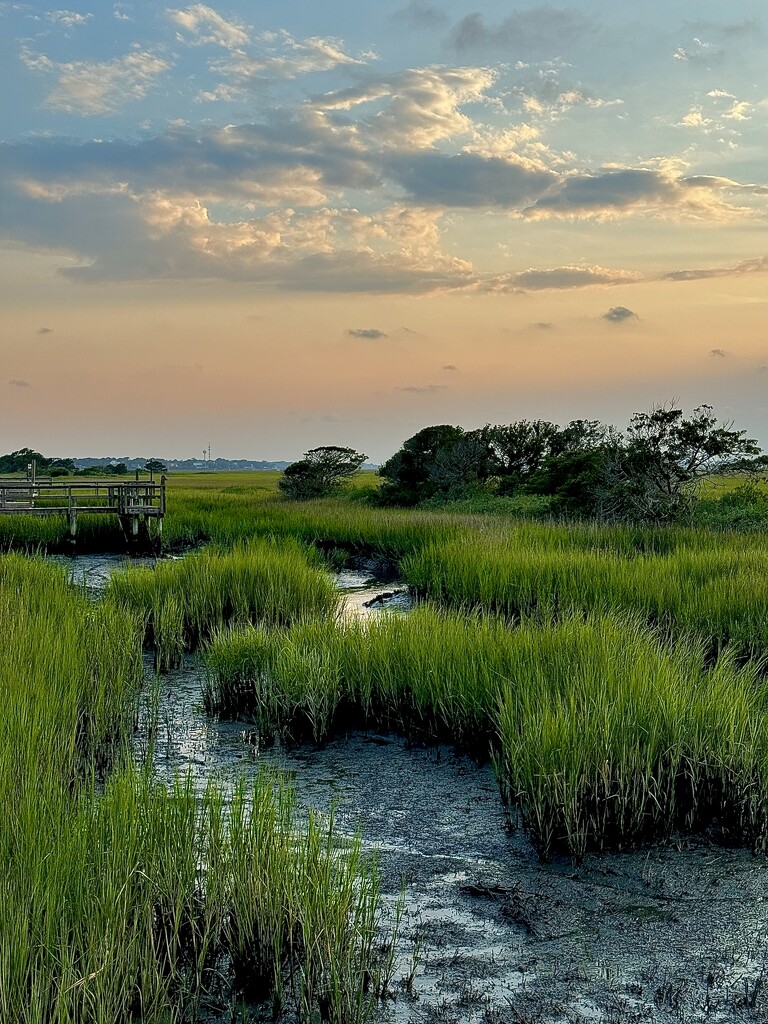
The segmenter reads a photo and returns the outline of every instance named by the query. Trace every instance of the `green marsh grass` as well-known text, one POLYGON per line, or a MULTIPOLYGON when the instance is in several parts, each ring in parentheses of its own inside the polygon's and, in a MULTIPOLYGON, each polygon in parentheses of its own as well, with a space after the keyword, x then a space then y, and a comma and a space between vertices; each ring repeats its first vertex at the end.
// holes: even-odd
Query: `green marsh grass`
POLYGON ((333 616, 339 608, 339 595, 329 575, 320 569, 321 561, 315 553, 290 540, 278 544, 264 540, 234 546, 228 550, 208 548, 181 559, 159 561, 155 567, 130 566, 114 574, 109 581, 105 594, 106 602, 143 616, 150 637, 157 649, 159 666, 167 670, 178 663, 184 650, 193 647, 217 628, 232 622, 262 622, 277 626, 305 618, 333 616))
POLYGON ((200 798, 187 780, 165 788, 133 765, 130 743, 142 673, 143 616, 107 601, 95 605, 68 583, 64 568, 10 554, 0 557, 0 852, 3 874, 0 904, 0 1020, 21 1024, 108 1024, 136 1019, 145 1024, 190 1024, 211 1013, 232 1014, 241 995, 290 1009, 302 1021, 360 1022, 367 1019, 382 981, 374 944, 379 928, 378 878, 356 840, 339 842, 332 821, 298 819, 290 789, 265 774, 227 800, 212 787, 200 798))
POLYGON ((635 537, 635 531, 606 531, 603 546, 581 546, 566 541, 579 539, 579 533, 570 536, 564 527, 552 527, 546 532, 530 528, 510 532, 507 536, 474 537, 471 541, 431 544, 404 558, 401 565, 405 577, 418 595, 451 607, 487 609, 514 619, 534 615, 546 617, 575 610, 636 612, 650 622, 680 633, 696 633, 717 649, 727 645, 745 657, 768 654, 768 577, 763 569, 768 558, 768 538, 740 537, 651 534, 644 539, 658 543, 661 536, 673 542, 662 552, 622 548, 615 541, 635 537), (561 534, 566 543, 556 543, 561 534))
POLYGON ((560 846, 579 856, 591 848, 627 846, 683 828, 696 830, 712 823, 763 851, 768 845, 768 690, 753 666, 739 668, 728 654, 707 670, 704 644, 690 639, 667 645, 638 618, 599 613, 566 617, 547 623, 524 621, 514 630, 493 616, 463 616, 424 606, 407 617, 385 616, 371 623, 302 624, 276 632, 252 628, 216 633, 205 654, 209 677, 206 702, 212 712, 250 711, 265 732, 320 742, 336 731, 363 726, 396 729, 417 740, 448 740, 494 758, 504 796, 518 809, 543 851, 560 846))

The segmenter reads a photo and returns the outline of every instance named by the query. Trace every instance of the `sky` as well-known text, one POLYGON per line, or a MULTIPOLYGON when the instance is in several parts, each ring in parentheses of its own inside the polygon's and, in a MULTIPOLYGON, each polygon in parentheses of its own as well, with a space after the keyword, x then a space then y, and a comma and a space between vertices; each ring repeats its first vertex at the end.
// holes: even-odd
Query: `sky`
POLYGON ((30 445, 48 455, 200 457, 210 443, 213 458, 294 459, 318 444, 345 444, 380 463, 423 426, 451 422, 468 428, 520 419, 600 419, 623 427, 632 413, 672 401, 689 411, 703 402, 768 447, 768 14, 763 0, 648 0, 642 5, 591 0, 534 6, 493 0, 382 0, 378 3, 231 0, 223 5, 71 1, 65 9, 31 2, 0 5, 0 452, 30 445))

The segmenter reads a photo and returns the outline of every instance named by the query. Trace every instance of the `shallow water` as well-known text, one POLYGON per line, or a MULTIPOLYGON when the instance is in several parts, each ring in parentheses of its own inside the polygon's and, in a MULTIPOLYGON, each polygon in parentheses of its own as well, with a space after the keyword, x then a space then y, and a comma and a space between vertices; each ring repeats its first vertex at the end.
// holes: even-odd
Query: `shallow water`
POLYGON ((364 618, 375 615, 383 611, 405 613, 413 607, 413 599, 408 591, 407 584, 399 581, 384 583, 374 578, 369 571, 353 569, 334 574, 334 582, 344 596, 343 609, 346 616, 354 618, 364 618))
POLYGON ((68 571, 73 582, 79 586, 83 586, 90 591, 99 592, 104 589, 110 577, 116 572, 128 566, 143 566, 154 567, 158 560, 155 556, 137 557, 129 557, 118 554, 86 554, 73 556, 61 555, 48 555, 50 560, 65 567, 68 571))

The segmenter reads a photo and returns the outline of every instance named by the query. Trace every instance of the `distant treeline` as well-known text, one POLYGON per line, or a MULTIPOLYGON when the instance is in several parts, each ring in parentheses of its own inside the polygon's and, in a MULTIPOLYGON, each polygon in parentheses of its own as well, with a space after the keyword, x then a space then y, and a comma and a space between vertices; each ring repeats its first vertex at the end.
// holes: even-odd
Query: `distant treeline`
POLYGON ((223 459, 197 460, 162 459, 155 457, 63 458, 47 457, 30 448, 23 448, 5 455, 0 455, 0 474, 25 473, 29 465, 34 461, 37 473, 55 476, 76 475, 123 475, 139 470, 169 471, 283 471, 290 464, 285 461, 250 460, 246 459, 234 460, 223 459))

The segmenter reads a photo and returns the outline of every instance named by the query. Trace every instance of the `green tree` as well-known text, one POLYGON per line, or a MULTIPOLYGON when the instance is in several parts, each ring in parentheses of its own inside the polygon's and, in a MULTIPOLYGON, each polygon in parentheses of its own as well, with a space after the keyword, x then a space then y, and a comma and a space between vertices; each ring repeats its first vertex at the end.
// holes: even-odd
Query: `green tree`
POLYGON ((158 459, 154 458, 146 461, 144 468, 146 472, 163 474, 167 472, 167 465, 158 459))
POLYGON ((304 458, 288 466, 278 484, 281 491, 289 498, 299 500, 328 496, 357 473, 368 456, 349 448, 334 446, 321 446, 305 453, 304 458))
POLYGON ((734 430, 731 422, 719 423, 710 405, 701 405, 687 419, 681 409, 661 405, 648 412, 634 414, 621 443, 606 452, 605 507, 616 517, 636 519, 671 520, 689 513, 697 496, 697 483, 704 476, 730 463, 756 457, 761 453, 756 440, 746 437, 746 430, 734 430))
POLYGON ((434 496, 441 488, 440 480, 435 478, 435 470, 441 457, 445 460, 446 453, 465 437, 465 431, 460 427, 444 424, 425 428, 405 441, 402 446, 378 471, 384 482, 377 497, 384 504, 412 506, 423 500, 434 496))

